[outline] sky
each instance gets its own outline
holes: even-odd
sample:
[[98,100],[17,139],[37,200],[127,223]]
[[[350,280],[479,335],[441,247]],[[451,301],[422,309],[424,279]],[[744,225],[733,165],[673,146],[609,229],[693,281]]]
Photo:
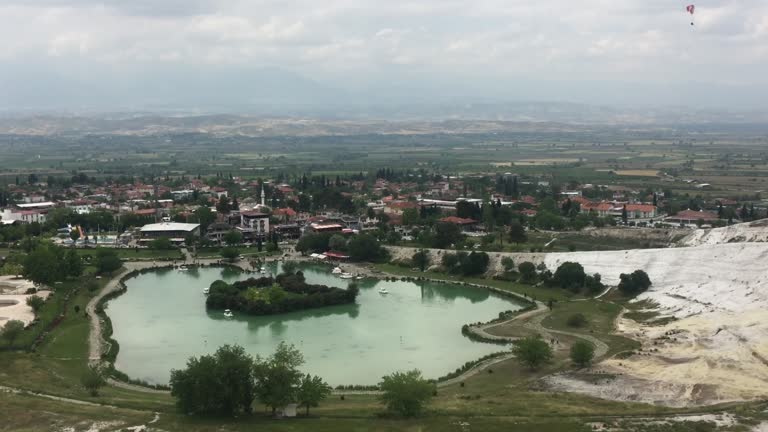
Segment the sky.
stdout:
[[[0,108],[24,108],[193,106],[198,107],[247,104],[424,103],[494,101],[555,101],[624,105],[689,105],[741,109],[759,108],[768,95],[768,0],[421,0],[0,0]],[[684,11],[689,1],[697,6],[693,18]]]

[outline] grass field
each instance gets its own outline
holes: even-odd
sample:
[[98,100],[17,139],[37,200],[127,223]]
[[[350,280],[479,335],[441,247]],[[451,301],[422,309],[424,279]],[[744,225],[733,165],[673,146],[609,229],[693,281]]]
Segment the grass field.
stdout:
[[[640,344],[633,340],[614,334],[615,326],[615,321],[622,309],[622,305],[598,300],[587,300],[583,301],[574,301],[557,303],[548,316],[542,321],[542,325],[547,328],[594,336],[609,345],[608,356],[624,351],[633,350],[639,348]],[[586,325],[582,327],[570,327],[567,322],[569,317],[578,313],[583,314],[587,319]]]
[[[183,255],[179,249],[163,250],[144,249],[122,248],[110,248],[117,253],[118,257],[122,259],[183,259]],[[79,248],[75,250],[83,257],[89,256],[95,258],[97,252],[95,248],[89,248],[87,249]]]
[[[35,352],[0,351],[0,383],[5,386],[112,406],[116,408],[81,405],[24,394],[0,393],[0,430],[18,431],[61,430],[66,427],[74,427],[76,431],[86,431],[96,422],[105,422],[102,431],[148,423],[159,412],[159,419],[153,426],[170,431],[242,431],[258,429],[281,431],[492,431],[587,431],[586,422],[616,416],[651,416],[681,411],[641,404],[608,401],[575,394],[553,393],[537,389],[536,382],[539,377],[571,367],[566,349],[557,350],[553,363],[533,372],[513,360],[497,363],[488,370],[466,379],[463,386],[456,384],[441,388],[423,417],[411,420],[382,417],[383,409],[374,395],[332,396],[312,411],[312,417],[278,421],[268,418],[261,406],[255,406],[255,415],[232,419],[204,418],[185,416],[176,412],[173,399],[167,394],[146,393],[115,387],[103,387],[98,397],[91,397],[78,383],[87,366],[89,321],[81,310],[93,294],[75,284],[69,284],[64,287],[72,292],[64,320],[44,341]],[[614,319],[621,309],[620,305],[595,300],[570,301],[558,290],[475,278],[463,279],[437,274],[424,274],[381,264],[378,269],[406,276],[426,276],[444,280],[484,284],[531,295],[557,295],[559,300],[550,316],[543,321],[545,327],[588,333],[608,343],[612,353],[634,348],[633,342],[611,334]],[[574,330],[566,325],[567,316],[578,312],[588,316],[589,326]],[[575,338],[562,336],[563,344],[570,344]],[[80,313],[74,313],[74,305],[80,306]]]
[[376,264],[375,268],[380,271],[396,275],[408,277],[421,277],[450,282],[463,283],[463,282],[488,286],[508,291],[537,300],[546,302],[550,299],[557,301],[562,301],[567,300],[572,297],[579,297],[566,290],[554,289],[498,280],[473,277],[464,277],[443,273],[414,271],[410,269],[390,264]]

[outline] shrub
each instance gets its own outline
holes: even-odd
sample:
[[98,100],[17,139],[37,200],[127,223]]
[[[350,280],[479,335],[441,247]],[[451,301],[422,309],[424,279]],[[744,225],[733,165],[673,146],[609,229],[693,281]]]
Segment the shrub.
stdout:
[[536,280],[536,267],[533,263],[529,262],[524,262],[518,265],[518,270],[520,274],[520,281],[524,283],[534,283]]
[[435,384],[423,378],[421,372],[416,370],[405,372],[396,372],[383,378],[379,386],[382,392],[379,398],[386,405],[389,410],[397,413],[405,417],[411,417],[419,415],[422,411],[424,406],[433,395],[435,388]]
[[42,297],[35,295],[31,296],[26,299],[26,304],[31,308],[35,314],[37,314],[43,306],[45,302],[45,301]]
[[629,296],[633,296],[641,293],[648,289],[651,286],[651,282],[646,272],[642,270],[637,270],[630,274],[620,274],[620,282],[618,286],[619,290],[625,295]]
[[516,342],[512,350],[513,353],[519,361],[533,370],[551,361],[553,357],[553,352],[551,347],[539,336],[529,336]]
[[105,385],[105,382],[102,376],[98,370],[90,366],[85,373],[81,377],[81,383],[86,390],[88,390],[91,396],[98,396],[98,392],[101,387]]
[[586,316],[581,313],[576,313],[571,315],[567,318],[566,322],[569,327],[575,327],[577,328],[585,326],[588,322]]
[[570,350],[570,357],[573,362],[580,367],[584,367],[589,365],[592,361],[594,357],[594,347],[591,343],[584,340],[580,340],[575,343],[572,346]]

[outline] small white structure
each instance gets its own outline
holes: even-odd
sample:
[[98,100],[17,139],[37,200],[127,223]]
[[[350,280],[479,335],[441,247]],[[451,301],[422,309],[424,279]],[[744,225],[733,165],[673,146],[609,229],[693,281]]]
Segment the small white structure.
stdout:
[[280,410],[280,416],[286,418],[292,418],[297,416],[297,404],[293,403],[295,404],[289,404],[284,407]]

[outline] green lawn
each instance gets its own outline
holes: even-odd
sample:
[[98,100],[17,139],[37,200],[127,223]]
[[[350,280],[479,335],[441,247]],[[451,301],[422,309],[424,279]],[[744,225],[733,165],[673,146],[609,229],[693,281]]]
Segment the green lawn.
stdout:
[[546,302],[550,299],[557,301],[563,301],[573,298],[579,298],[572,293],[568,291],[556,288],[539,287],[520,283],[473,277],[465,277],[443,273],[426,271],[426,272],[414,271],[410,269],[391,264],[374,264],[377,270],[395,275],[409,277],[422,277],[449,282],[455,282],[460,283],[464,282],[489,286],[516,293],[520,295],[526,295],[530,298]]
[[[551,312],[542,322],[543,327],[570,332],[587,334],[596,337],[610,346],[608,356],[624,351],[640,348],[639,342],[614,334],[616,318],[621,311],[622,306],[614,303],[591,299],[584,301],[558,302]],[[567,324],[568,318],[577,313],[583,314],[587,320],[587,324],[582,327],[572,327]]]
[[[165,250],[139,249],[125,248],[110,248],[117,252],[118,257],[122,259],[183,259],[183,255],[179,249]],[[91,256],[92,258],[96,256],[96,248],[90,249],[78,248],[77,251],[82,257]]]

